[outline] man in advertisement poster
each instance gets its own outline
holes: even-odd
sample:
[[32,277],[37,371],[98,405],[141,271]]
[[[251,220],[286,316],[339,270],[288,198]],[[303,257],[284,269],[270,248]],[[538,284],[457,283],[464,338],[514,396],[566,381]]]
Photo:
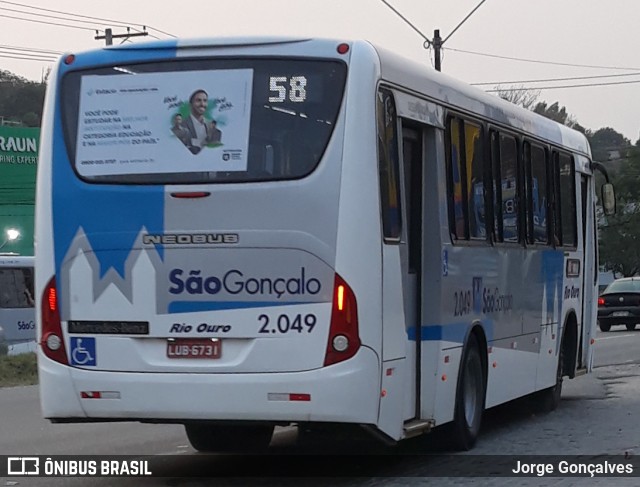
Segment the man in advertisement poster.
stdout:
[[221,130],[217,128],[217,124],[216,120],[212,120],[210,125],[209,136],[209,141],[213,143],[219,143],[221,140]]
[[221,138],[221,131],[217,129],[215,121],[209,122],[204,116],[208,106],[208,95],[206,91],[202,89],[198,89],[192,93],[189,99],[190,109],[190,115],[184,121],[183,125],[188,133],[187,148],[194,154],[198,154],[206,144],[214,142],[219,142]]
[[173,120],[172,131],[177,138],[186,146],[188,147],[190,143],[190,134],[188,130],[184,125],[183,116],[179,113],[174,115]]

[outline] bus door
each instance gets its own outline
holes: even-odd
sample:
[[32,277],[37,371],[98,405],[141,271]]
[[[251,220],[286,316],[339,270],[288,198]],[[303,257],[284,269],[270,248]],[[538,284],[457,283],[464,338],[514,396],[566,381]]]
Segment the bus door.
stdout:
[[421,185],[422,136],[420,131],[397,117],[395,96],[390,90],[380,88],[377,99],[379,174],[383,241],[382,248],[382,353],[381,384],[385,394],[380,404],[379,427],[393,437],[402,435],[403,422],[415,418],[418,410],[417,367],[420,328],[419,323],[419,279],[416,270],[420,267],[421,205],[422,193],[414,188]]
[[410,384],[414,384],[416,393],[414,399],[415,408],[414,417],[420,410],[420,396],[419,398],[422,315],[422,287],[423,209],[423,133],[418,125],[402,121],[402,170],[404,214],[405,222],[403,240],[400,250],[403,277],[405,325],[410,330],[415,330],[415,337],[412,331],[410,337],[414,342],[410,341],[410,351],[415,353],[415,357],[408,357],[407,365],[411,370],[410,376],[413,381],[408,384],[408,388],[413,388]]
[[[401,427],[396,421],[401,407],[403,421],[416,418],[420,409],[419,389],[420,379],[421,286],[422,266],[422,176],[423,132],[417,125],[403,121],[396,124],[400,146],[398,151],[393,151],[398,159],[395,167],[396,175],[389,178],[383,169],[385,162],[381,160],[381,173],[383,212],[386,205],[397,205],[394,218],[399,219],[399,224],[395,229],[397,238],[393,239],[386,235],[383,246],[383,346],[382,387],[387,393],[381,408],[381,421],[392,421],[394,427]],[[385,195],[384,180],[396,180],[389,195]],[[391,406],[391,394],[395,405]],[[386,232],[390,229],[386,222]],[[400,376],[392,380],[396,374]]]
[[580,321],[577,369],[589,368],[590,355],[589,351],[591,338],[590,334],[594,327],[592,322],[584,322],[594,315],[592,308],[596,307],[597,296],[595,290],[595,285],[598,269],[595,245],[596,239],[595,235],[594,206],[593,195],[589,193],[592,181],[585,175],[581,175],[581,182],[580,189],[581,193],[583,249],[582,294],[582,317]]

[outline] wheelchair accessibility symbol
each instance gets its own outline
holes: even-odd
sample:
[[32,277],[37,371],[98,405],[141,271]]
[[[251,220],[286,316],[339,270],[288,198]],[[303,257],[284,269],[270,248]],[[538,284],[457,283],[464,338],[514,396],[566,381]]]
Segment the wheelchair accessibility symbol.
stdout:
[[95,338],[81,337],[71,337],[71,365],[88,366],[97,366],[96,347]]

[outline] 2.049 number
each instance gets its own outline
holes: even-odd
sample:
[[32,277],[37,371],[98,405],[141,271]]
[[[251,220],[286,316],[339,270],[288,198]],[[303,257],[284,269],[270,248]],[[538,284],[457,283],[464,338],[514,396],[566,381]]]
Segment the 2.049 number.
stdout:
[[305,331],[310,333],[315,326],[317,321],[315,314],[298,314],[291,316],[285,314],[279,315],[273,322],[267,314],[262,314],[257,318],[261,323],[259,333],[272,334],[278,333],[283,334],[296,332],[301,333]]

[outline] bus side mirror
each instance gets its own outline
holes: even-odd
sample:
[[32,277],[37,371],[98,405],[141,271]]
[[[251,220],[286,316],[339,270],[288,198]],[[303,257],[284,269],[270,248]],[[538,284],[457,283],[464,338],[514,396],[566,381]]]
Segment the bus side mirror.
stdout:
[[616,212],[616,206],[615,193],[614,189],[613,184],[609,183],[602,184],[602,202],[605,215],[614,215]]

